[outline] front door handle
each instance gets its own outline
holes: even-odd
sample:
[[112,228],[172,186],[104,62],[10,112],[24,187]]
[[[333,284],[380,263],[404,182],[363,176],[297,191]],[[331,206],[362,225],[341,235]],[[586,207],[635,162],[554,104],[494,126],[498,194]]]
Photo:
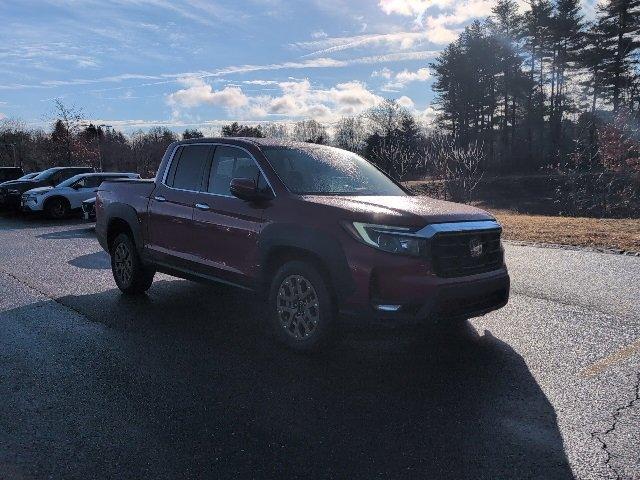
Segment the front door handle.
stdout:
[[209,205],[201,203],[196,203],[194,208],[205,211],[210,209]]
[[159,202],[165,202],[166,200],[167,199],[163,196],[155,196],[154,199],[155,200]]

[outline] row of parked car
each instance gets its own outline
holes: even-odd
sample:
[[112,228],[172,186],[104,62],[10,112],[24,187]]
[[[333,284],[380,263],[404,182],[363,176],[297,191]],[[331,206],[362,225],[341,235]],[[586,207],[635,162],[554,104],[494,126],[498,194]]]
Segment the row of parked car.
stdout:
[[20,210],[24,212],[45,214],[48,218],[61,219],[75,213],[82,212],[85,218],[89,220],[95,219],[95,198],[96,192],[102,183],[107,180],[134,178],[141,178],[137,173],[115,172],[96,172],[90,167],[54,167],[40,172],[24,173],[21,168],[13,167],[0,167],[0,209]]

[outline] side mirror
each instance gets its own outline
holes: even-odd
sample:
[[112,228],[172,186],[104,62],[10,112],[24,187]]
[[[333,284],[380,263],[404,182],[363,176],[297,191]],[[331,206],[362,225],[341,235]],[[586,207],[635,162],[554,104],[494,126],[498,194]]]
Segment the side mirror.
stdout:
[[259,191],[255,180],[246,178],[233,178],[230,183],[230,191],[233,196],[246,201],[257,201],[270,199],[271,195],[267,193]]

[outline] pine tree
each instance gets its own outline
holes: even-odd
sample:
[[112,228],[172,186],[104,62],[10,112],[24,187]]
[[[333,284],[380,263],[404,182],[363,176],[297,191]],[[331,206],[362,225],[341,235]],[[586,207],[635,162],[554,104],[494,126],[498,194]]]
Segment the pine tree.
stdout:
[[580,12],[579,0],[558,0],[551,24],[551,30],[553,49],[553,59],[551,81],[550,114],[550,134],[552,146],[552,156],[557,159],[561,154],[563,132],[562,125],[564,113],[570,109],[569,100],[566,90],[566,77],[578,68],[579,52],[583,46],[584,40],[583,30],[584,26],[583,18]]
[[638,41],[637,36],[640,31],[640,0],[609,0],[600,7],[599,12],[602,18],[602,25],[605,33],[610,43],[606,59],[607,71],[605,82],[611,89],[613,109],[617,113],[622,102],[623,90],[631,86],[635,75],[634,69],[637,62],[635,54],[640,44]]

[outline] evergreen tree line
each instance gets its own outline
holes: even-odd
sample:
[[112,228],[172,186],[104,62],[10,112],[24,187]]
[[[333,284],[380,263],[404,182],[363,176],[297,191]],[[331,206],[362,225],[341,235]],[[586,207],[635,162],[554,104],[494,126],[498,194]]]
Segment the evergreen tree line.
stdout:
[[591,22],[586,22],[578,0],[534,0],[527,11],[521,14],[514,0],[499,0],[489,18],[484,21],[476,21],[466,28],[456,41],[447,46],[431,66],[436,79],[433,88],[437,95],[438,124],[441,129],[455,137],[460,144],[481,140],[488,146],[487,168],[502,171],[532,171],[540,168],[567,164],[575,159],[577,142],[589,141],[591,154],[598,151],[598,130],[602,125],[624,120],[636,123],[640,103],[640,77],[637,70],[638,36],[640,29],[639,0],[607,0],[597,7],[597,18]]
[[[335,145],[362,155],[399,180],[433,179],[427,192],[453,200],[472,201],[475,189],[489,177],[503,177],[507,174],[544,174],[552,194],[540,201],[556,203],[558,213],[597,216],[628,216],[640,214],[640,135],[637,124],[640,113],[640,78],[637,67],[640,26],[640,0],[606,0],[597,7],[596,18],[586,22],[577,0],[533,0],[528,10],[521,14],[513,0],[499,0],[487,20],[474,22],[430,64],[435,80],[433,86],[437,116],[434,129],[426,129],[411,112],[389,99],[357,116],[342,119],[329,127],[313,119],[290,123],[272,123],[245,125],[235,122],[222,126],[220,135],[265,137]],[[126,136],[110,127],[84,124],[80,113],[57,102],[55,120],[50,132],[28,129],[18,121],[6,120],[0,127],[0,164],[22,164],[29,170],[39,170],[56,165],[87,164],[99,169],[136,171],[145,176],[153,175],[167,146],[180,137],[168,128],[156,127]],[[181,138],[202,138],[202,131],[187,128]]]

